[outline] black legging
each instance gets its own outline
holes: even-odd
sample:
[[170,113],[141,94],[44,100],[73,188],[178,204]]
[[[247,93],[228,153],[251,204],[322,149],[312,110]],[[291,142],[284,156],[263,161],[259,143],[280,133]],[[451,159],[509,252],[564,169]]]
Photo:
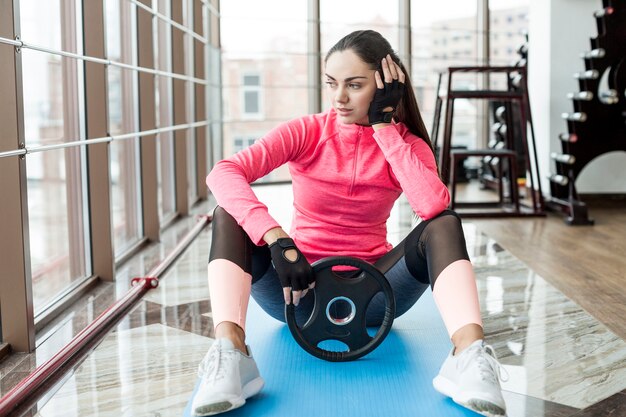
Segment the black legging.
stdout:
[[[433,287],[437,278],[446,267],[457,260],[469,260],[460,219],[456,213],[446,209],[436,217],[419,223],[407,236],[402,242],[378,260],[374,265],[383,272],[387,271],[404,256],[406,265],[411,274],[419,281],[425,284],[429,284]],[[213,213],[212,228],[212,240],[209,261],[216,259],[226,259],[241,267],[246,272],[252,275],[252,284],[265,274],[271,264],[271,256],[267,245],[257,246],[250,239],[245,231],[237,223],[235,219],[222,208],[218,206]]]

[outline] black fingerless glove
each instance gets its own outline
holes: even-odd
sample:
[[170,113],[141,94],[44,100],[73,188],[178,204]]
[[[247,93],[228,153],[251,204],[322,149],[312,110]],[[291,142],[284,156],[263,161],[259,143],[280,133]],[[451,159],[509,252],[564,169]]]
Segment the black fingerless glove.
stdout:
[[[373,99],[369,107],[368,116],[370,125],[373,125],[381,123],[391,123],[395,111],[400,101],[404,94],[404,84],[395,79],[390,83],[384,82],[384,89],[377,88]],[[392,107],[393,110],[385,112],[383,110],[388,107]]]
[[[291,238],[279,238],[269,246],[273,265],[277,272],[282,288],[291,287],[293,291],[300,291],[308,288],[309,284],[314,281],[314,274],[311,266],[295,244]],[[285,257],[285,252],[293,248],[297,253],[297,257],[295,261],[291,261]]]

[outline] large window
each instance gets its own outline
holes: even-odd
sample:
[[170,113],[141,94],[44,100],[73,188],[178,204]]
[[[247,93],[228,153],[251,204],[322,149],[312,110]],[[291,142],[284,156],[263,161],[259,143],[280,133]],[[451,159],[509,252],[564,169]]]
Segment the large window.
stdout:
[[[218,18],[215,14],[209,12],[210,8],[208,6],[205,10],[204,20],[205,36],[210,39],[205,56],[206,63],[205,68],[209,71],[206,79],[208,82],[208,86],[206,90],[205,103],[209,120],[209,129],[207,130],[210,140],[210,144],[207,148],[207,152],[208,170],[223,156],[223,134],[222,123],[223,119],[222,104],[222,78],[221,55],[221,46],[217,40],[220,39],[220,22]],[[218,0],[212,0],[212,4],[217,4]]]
[[[99,3],[68,0],[22,0],[18,2],[0,2],[0,15],[13,18],[20,45],[5,30],[0,42],[4,58],[11,57],[7,65],[0,65],[5,90],[0,92],[16,109],[5,113],[1,155],[4,183],[0,194],[11,196],[7,211],[20,214],[2,221],[21,225],[10,230],[13,240],[28,232],[22,254],[0,263],[2,282],[19,291],[19,297],[2,298],[5,323],[22,323],[4,334],[10,344],[32,350],[34,329],[42,328],[100,280],[116,280],[115,269],[147,239],[159,240],[161,230],[180,214],[188,215],[190,206],[207,194],[199,186],[198,169],[208,167],[209,133],[218,134],[221,127],[219,7],[217,0],[151,1],[108,0]],[[3,164],[11,158],[23,158],[25,163]],[[216,119],[208,123],[209,108]]]
[[[111,142],[110,156],[111,196],[112,203],[115,253],[119,256],[135,244],[143,235],[141,216],[139,145],[139,138]],[[109,131],[112,136],[138,132],[137,71],[111,66],[107,67]],[[106,46],[108,59],[131,65],[137,65],[136,43],[134,41],[136,6],[125,0],[106,0]]]
[[489,34],[490,48],[490,62],[494,65],[509,65],[517,63],[521,57],[519,52],[521,47],[526,43],[526,34],[528,30],[528,22],[529,0],[492,0],[489,2],[490,10],[490,30]]
[[[35,315],[40,313],[55,300],[90,274],[88,239],[86,222],[86,189],[84,173],[84,149],[77,147],[32,153],[26,156],[27,174],[28,212],[30,227],[30,251],[33,285],[33,299]],[[27,148],[78,141],[84,138],[80,106],[82,69],[79,61],[33,50],[22,50],[22,59],[25,140]],[[26,42],[52,49],[81,53],[82,48],[75,18],[75,10],[70,2],[25,0],[20,2],[21,28],[22,39]]]
[[[190,77],[194,77],[194,66],[195,64],[193,51],[195,38],[194,35],[201,37],[202,33],[195,33],[193,24],[194,20],[193,6],[194,0],[184,0],[183,5],[183,25],[189,30],[184,35],[185,74]],[[187,166],[188,188],[187,192],[189,204],[192,205],[198,200],[198,193],[196,177],[197,175],[197,154],[196,137],[198,130],[194,128],[190,128],[186,130],[187,146]],[[195,122],[195,91],[196,83],[192,81],[185,81],[186,95],[186,101],[187,123]]]
[[339,40],[346,35],[356,30],[370,29],[380,32],[390,43],[394,49],[398,49],[398,2],[386,2],[383,8],[378,0],[347,0],[338,2],[331,0],[320,0],[320,9],[321,59],[323,59],[327,51]]
[[[159,217],[162,226],[166,224],[175,216],[176,211],[174,148],[173,135],[171,131],[157,133],[157,168]],[[155,67],[159,70],[171,73],[171,34],[172,28],[170,24],[162,19],[153,19]],[[157,127],[167,127],[173,125],[172,92],[172,78],[164,76],[156,76],[155,80],[156,120]],[[157,6],[160,13],[167,18],[170,14],[170,0],[158,0]]]
[[[424,122],[429,130],[432,126],[437,95],[438,74],[447,72],[449,66],[467,66],[478,65],[479,61],[477,48],[479,31],[477,27],[477,0],[453,0],[446,2],[446,7],[434,7],[425,3],[416,1],[411,2],[412,57],[411,62],[411,78]],[[476,103],[469,100],[457,100],[455,104],[454,135],[455,145],[473,147],[476,141],[479,110]],[[455,85],[459,88],[476,89],[479,81],[474,75],[455,78]],[[444,75],[442,79],[442,93],[443,95],[447,80]]]
[[[390,2],[383,7],[375,0],[369,0],[363,1],[353,0],[338,2],[330,0],[320,0],[320,25],[321,47],[320,56],[322,73],[324,69],[324,59],[328,50],[338,41],[346,35],[356,30],[370,29],[380,32],[390,43],[394,49],[398,51],[398,2]],[[329,109],[331,105],[330,98],[324,89],[323,91],[322,109]]]
[[[432,127],[437,90],[438,74],[443,73],[441,94],[443,94],[447,81],[445,74],[449,66],[461,66],[484,65],[484,59],[478,54],[478,44],[481,40],[482,29],[478,28],[477,9],[477,1],[454,0],[446,3],[446,7],[432,7],[416,1],[411,2],[412,55],[412,80],[424,120],[428,128]],[[518,50],[524,41],[524,35],[527,25],[528,0],[491,0],[490,4],[489,61],[490,65],[511,65],[519,59]],[[455,106],[453,132],[455,146],[477,147],[486,139],[477,137],[480,131],[479,126],[483,118],[481,102],[476,100],[455,100]],[[482,87],[483,80],[476,75],[460,75],[455,77],[454,89],[477,89]],[[491,77],[490,88],[506,88],[506,80],[501,77]]]
[[[235,137],[253,137],[260,132],[266,133],[279,123],[308,113],[308,87],[309,83],[307,69],[307,1],[274,0],[258,2],[241,0],[221,1],[221,21],[223,97],[224,106],[223,123],[223,157],[232,155],[235,151]],[[273,181],[290,179],[285,166],[265,177],[261,181]],[[242,28],[247,32],[255,36],[242,36]]]

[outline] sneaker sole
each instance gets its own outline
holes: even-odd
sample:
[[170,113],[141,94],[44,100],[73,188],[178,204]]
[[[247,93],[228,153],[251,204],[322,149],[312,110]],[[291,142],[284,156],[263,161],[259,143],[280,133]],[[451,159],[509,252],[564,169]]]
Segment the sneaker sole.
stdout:
[[215,415],[238,408],[244,405],[247,399],[255,395],[260,392],[264,385],[264,381],[262,377],[258,377],[248,383],[243,387],[241,396],[237,398],[216,403],[209,404],[198,407],[193,411],[193,415],[197,417]]
[[238,402],[234,402],[226,401],[207,405],[196,408],[193,414],[195,416],[208,416],[217,414],[221,413],[240,407],[245,404],[245,400]]
[[456,384],[449,380],[439,375],[433,379],[433,386],[440,393],[453,399],[454,402],[480,414],[487,417],[505,417],[506,413],[504,409],[490,401],[476,398],[470,395],[468,396],[462,396],[458,394]]
[[259,376],[246,384],[243,388],[242,393],[244,400],[249,398],[257,394],[261,391],[264,386],[264,382],[263,378]]

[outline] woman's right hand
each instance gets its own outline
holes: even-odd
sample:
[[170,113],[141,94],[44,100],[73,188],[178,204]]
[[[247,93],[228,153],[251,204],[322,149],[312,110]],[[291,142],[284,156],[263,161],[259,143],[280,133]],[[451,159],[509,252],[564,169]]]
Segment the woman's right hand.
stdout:
[[375,126],[378,124],[386,124],[391,123],[400,101],[404,94],[405,75],[399,65],[393,61],[392,57],[389,54],[382,59],[380,69],[375,72],[375,79],[377,87],[368,111],[368,116],[370,125]]
[[300,300],[306,293],[310,289],[314,287],[315,283],[315,279],[312,268],[306,259],[297,247],[292,239],[288,237],[283,237],[277,239],[269,245],[273,265],[276,270],[283,289],[285,303],[290,304],[293,296],[293,303],[297,306]]

